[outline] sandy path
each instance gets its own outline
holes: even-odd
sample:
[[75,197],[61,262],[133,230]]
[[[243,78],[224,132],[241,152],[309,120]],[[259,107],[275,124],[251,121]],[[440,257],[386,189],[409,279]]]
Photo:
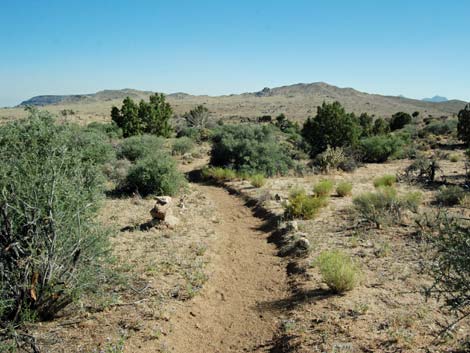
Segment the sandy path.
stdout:
[[210,247],[211,263],[207,266],[209,278],[201,292],[192,300],[179,307],[171,320],[173,329],[165,341],[169,352],[193,353],[230,352],[264,352],[269,351],[272,339],[278,324],[276,314],[259,308],[264,304],[284,298],[286,294],[286,274],[280,259],[275,256],[275,246],[267,242],[268,233],[258,230],[264,222],[253,216],[251,210],[244,206],[243,201],[220,187],[197,185],[200,190],[215,202],[218,212],[214,217],[219,221],[213,225],[217,235],[217,242]]

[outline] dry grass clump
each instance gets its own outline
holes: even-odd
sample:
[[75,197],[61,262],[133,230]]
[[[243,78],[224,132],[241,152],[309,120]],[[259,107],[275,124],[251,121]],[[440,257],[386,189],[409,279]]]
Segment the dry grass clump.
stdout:
[[460,203],[461,199],[463,199],[465,195],[465,191],[461,187],[454,185],[444,186],[440,188],[436,196],[436,202],[440,205],[449,206],[453,206]]
[[328,251],[322,252],[316,260],[314,264],[318,267],[323,280],[327,284],[330,289],[336,293],[343,293],[351,290],[360,282],[360,269],[348,255],[338,250]]
[[313,188],[314,195],[317,197],[326,197],[330,195],[334,187],[334,182],[328,179],[324,179],[315,185]]
[[261,174],[255,174],[250,177],[249,178],[251,185],[257,188],[259,188],[265,185],[266,183],[266,178]]
[[317,215],[321,208],[325,207],[329,200],[325,197],[314,196],[310,196],[306,194],[305,190],[297,190],[292,192],[287,203],[284,207],[285,207],[285,213],[286,217],[291,218],[306,219],[313,219]]
[[377,187],[388,186],[393,186],[396,182],[397,180],[395,175],[385,174],[387,175],[384,175],[375,179],[374,182],[374,187],[379,188]]
[[353,185],[350,183],[346,182],[342,182],[338,184],[336,188],[336,193],[341,197],[345,197],[351,195]]

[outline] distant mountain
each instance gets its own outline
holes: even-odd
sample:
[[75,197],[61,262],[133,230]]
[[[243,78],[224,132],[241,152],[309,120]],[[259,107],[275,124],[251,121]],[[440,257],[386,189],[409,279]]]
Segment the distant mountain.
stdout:
[[[303,120],[316,114],[317,107],[324,102],[338,101],[344,106],[346,110],[358,114],[365,112],[378,116],[389,117],[399,111],[411,113],[417,111],[423,116],[440,116],[457,114],[467,103],[456,100],[425,101],[396,96],[387,96],[362,92],[351,88],[342,88],[322,82],[315,83],[302,83],[272,88],[267,87],[259,91],[219,96],[195,95],[180,92],[167,95],[167,99],[173,107],[176,114],[182,114],[200,104],[205,105],[215,117],[222,118],[248,117],[252,118],[264,115],[276,116],[283,113],[289,118],[297,120]],[[43,96],[34,97],[21,103],[20,107],[28,105],[41,106],[53,112],[63,109],[72,109],[87,118],[95,116],[108,117],[112,105],[119,106],[126,95],[136,100],[147,99],[153,92],[130,89],[122,90],[106,90],[91,94]]]
[[422,101],[429,102],[439,103],[443,102],[447,102],[449,100],[445,97],[444,97],[436,95],[437,96],[435,96],[431,98],[423,98]]

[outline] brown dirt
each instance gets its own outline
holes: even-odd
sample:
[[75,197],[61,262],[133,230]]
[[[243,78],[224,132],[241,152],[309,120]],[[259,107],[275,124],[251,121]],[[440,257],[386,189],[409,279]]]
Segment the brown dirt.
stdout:
[[218,236],[211,263],[208,267],[209,278],[199,295],[191,301],[185,303],[177,309],[171,320],[174,326],[173,331],[167,338],[167,347],[172,352],[260,352],[267,351],[277,327],[276,315],[268,310],[262,309],[264,302],[282,299],[286,294],[286,275],[281,260],[275,256],[275,246],[267,242],[267,233],[261,230],[264,222],[252,215],[251,211],[243,205],[243,201],[229,194],[226,190],[212,186],[201,185],[196,187],[216,204],[218,222],[214,228]]

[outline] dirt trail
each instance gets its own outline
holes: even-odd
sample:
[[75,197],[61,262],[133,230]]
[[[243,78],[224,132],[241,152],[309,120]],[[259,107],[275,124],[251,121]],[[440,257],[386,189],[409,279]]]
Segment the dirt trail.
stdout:
[[253,216],[251,210],[246,207],[241,199],[230,194],[225,190],[216,186],[196,185],[200,190],[216,204],[218,212],[215,217],[214,229],[217,235],[217,241],[209,248],[211,259],[207,269],[209,278],[204,287],[198,295],[178,308],[171,320],[173,328],[166,340],[167,349],[171,352],[185,353],[266,352],[272,347],[271,341],[278,325],[276,314],[264,308],[270,303],[283,299],[286,295],[286,275],[281,260],[275,256],[275,246],[267,242],[268,233],[260,230],[263,221]]

